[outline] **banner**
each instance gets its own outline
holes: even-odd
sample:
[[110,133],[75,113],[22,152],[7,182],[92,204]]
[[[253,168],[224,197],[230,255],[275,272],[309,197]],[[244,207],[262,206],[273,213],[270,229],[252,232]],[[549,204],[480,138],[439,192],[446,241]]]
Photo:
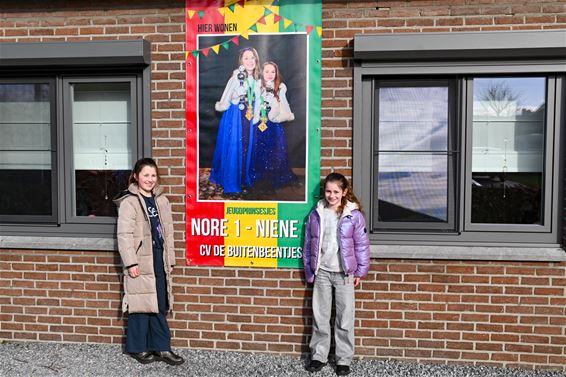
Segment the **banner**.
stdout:
[[189,265],[276,267],[302,268],[303,227],[307,216],[320,196],[321,39],[322,0],[292,1],[222,1],[203,0],[186,2],[186,258]]

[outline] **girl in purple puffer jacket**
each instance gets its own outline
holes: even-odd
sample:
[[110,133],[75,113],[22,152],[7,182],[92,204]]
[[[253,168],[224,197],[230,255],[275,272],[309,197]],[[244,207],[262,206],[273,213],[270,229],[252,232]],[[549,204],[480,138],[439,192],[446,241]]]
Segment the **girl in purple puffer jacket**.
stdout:
[[306,226],[303,254],[304,269],[307,282],[314,283],[312,301],[313,313],[312,337],[310,342],[311,360],[306,369],[310,372],[320,371],[326,364],[330,347],[330,321],[334,287],[335,313],[336,375],[346,375],[350,373],[350,366],[354,353],[354,314],[355,310],[354,287],[358,286],[360,279],[368,274],[370,260],[369,241],[361,204],[352,191],[348,180],[340,173],[331,173],[324,179],[324,199],[319,201],[316,208],[310,213]]

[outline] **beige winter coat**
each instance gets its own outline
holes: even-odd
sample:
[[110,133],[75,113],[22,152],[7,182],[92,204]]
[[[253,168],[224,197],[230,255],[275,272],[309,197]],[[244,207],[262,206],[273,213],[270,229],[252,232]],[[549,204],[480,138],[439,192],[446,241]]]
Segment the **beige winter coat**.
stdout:
[[[153,264],[153,252],[151,226],[144,199],[139,192],[137,184],[132,184],[114,201],[118,207],[118,214],[117,235],[119,252],[123,263],[124,281],[124,295],[122,307],[123,312],[136,313],[159,313]],[[164,235],[163,255],[166,272],[169,308],[172,308],[173,302],[171,271],[175,263],[173,231],[173,223],[170,203],[163,193],[162,187],[156,186],[153,191],[155,196],[157,208]],[[141,276],[133,278],[128,275],[127,267],[138,264]]]

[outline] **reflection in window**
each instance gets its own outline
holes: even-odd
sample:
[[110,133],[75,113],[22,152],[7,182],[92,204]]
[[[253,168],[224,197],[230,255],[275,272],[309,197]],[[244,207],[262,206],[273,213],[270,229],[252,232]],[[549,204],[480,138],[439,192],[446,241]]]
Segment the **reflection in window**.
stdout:
[[127,186],[127,181],[131,167],[132,155],[132,129],[130,83],[76,83],[72,85],[73,93],[72,115],[73,119],[73,154],[75,189],[74,194],[75,216],[116,216],[117,212],[112,200],[117,193]]
[[546,110],[545,101],[546,83],[544,77],[531,77],[529,78],[477,78],[473,80],[473,120],[472,183],[472,208],[471,217],[473,223],[542,224],[542,197],[544,162],[545,114]]
[[24,83],[20,84],[0,84],[0,215],[49,216],[53,215],[52,190],[52,166],[51,155],[52,149],[51,134],[52,130],[51,117],[51,86],[47,83]]
[[384,87],[379,89],[378,151],[376,155],[377,177],[378,222],[420,222],[435,223],[448,221],[448,152],[448,87]]

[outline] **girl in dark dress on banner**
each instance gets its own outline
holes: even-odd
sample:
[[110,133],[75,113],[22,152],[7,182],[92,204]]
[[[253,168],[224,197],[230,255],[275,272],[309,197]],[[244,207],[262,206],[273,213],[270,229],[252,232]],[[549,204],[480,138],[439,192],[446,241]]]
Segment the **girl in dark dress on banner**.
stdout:
[[282,122],[289,122],[294,120],[294,115],[291,110],[286,97],[287,87],[283,82],[277,64],[270,61],[263,64],[261,85],[260,110],[259,123],[254,125],[252,135],[253,143],[251,153],[250,176],[253,186],[261,188],[275,189],[299,181],[289,166],[288,153],[285,131]]
[[222,96],[215,106],[216,111],[224,112],[220,122],[212,164],[212,168],[209,180],[214,183],[223,187],[224,193],[237,193],[242,192],[243,188],[252,184],[249,174],[250,157],[249,152],[249,147],[252,143],[250,129],[259,119],[260,78],[259,57],[255,48],[248,47],[240,51],[239,58],[240,68],[234,71],[226,86]]

